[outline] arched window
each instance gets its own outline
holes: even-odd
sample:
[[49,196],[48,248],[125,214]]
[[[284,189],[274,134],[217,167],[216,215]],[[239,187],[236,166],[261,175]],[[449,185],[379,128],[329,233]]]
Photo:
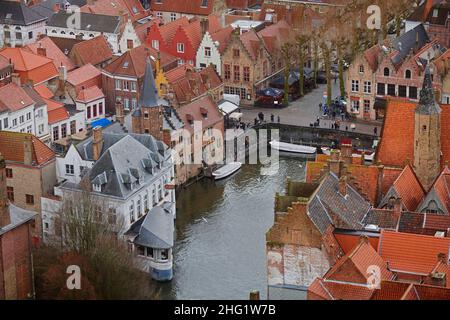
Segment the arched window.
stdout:
[[94,38],[94,34],[90,34],[89,37]]
[[76,34],[74,32],[70,32],[69,35],[73,35],[72,36]]
[[411,69],[410,71],[409,69],[405,71],[405,78],[407,79],[411,79]]
[[388,67],[384,68],[384,76],[390,76],[390,71]]
[[65,35],[67,33],[65,31],[61,31],[61,34]]
[[15,30],[19,30],[20,32],[21,28],[22,27],[17,26],[16,25]]
[[57,31],[55,30],[50,31],[53,33],[57,33]]

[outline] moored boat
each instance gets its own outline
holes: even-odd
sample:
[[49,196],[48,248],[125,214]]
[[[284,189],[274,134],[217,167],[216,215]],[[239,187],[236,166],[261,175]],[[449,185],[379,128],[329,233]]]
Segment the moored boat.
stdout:
[[217,180],[223,179],[229,176],[230,176],[236,172],[241,168],[242,164],[241,162],[233,162],[223,166],[212,173],[212,175],[216,181]]
[[280,151],[294,153],[311,155],[316,153],[317,149],[314,147],[307,146],[303,145],[299,145],[288,143],[281,142],[274,140],[269,143],[274,149],[275,149]]

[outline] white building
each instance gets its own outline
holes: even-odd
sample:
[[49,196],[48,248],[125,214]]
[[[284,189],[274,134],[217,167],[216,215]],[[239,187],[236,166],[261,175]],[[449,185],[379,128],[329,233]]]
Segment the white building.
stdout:
[[[172,254],[174,222],[176,211],[175,207],[174,174],[174,166],[170,149],[163,143],[148,135],[113,133],[106,128],[104,133],[100,127],[93,129],[93,136],[76,145],[71,145],[65,156],[57,159],[57,173],[60,184],[55,190],[55,195],[65,201],[71,201],[82,192],[81,183],[82,179],[91,184],[90,194],[93,200],[102,203],[102,207],[108,217],[108,221],[120,221],[122,228],[121,234],[133,247],[139,267],[153,276],[156,280],[171,280],[173,261]],[[55,222],[62,204],[59,200],[43,198],[44,241],[53,241],[58,233]]]
[[37,98],[38,96],[31,87],[22,87],[15,83],[11,83],[0,88],[0,130],[27,133],[31,133],[40,139],[45,142],[48,136],[47,105],[42,100]]
[[46,34],[51,37],[56,37],[63,38],[88,40],[96,37],[102,34],[108,42],[114,54],[120,53],[119,40],[121,37],[121,18],[117,16],[112,16],[88,13],[80,12],[74,13],[76,12],[61,10],[59,12],[54,14],[49,20],[46,27]]
[[24,46],[35,42],[40,34],[45,34],[45,25],[47,18],[41,15],[25,5],[19,2],[2,0],[0,3],[0,47],[7,45],[13,47],[20,46]]
[[57,142],[60,140],[76,134],[86,129],[86,122],[84,112],[76,109],[75,105],[65,105],[55,101],[51,101],[51,103],[60,104],[60,107],[48,111],[50,133],[51,135],[51,142]]
[[93,86],[88,88],[82,89],[79,93],[76,99],[76,110],[82,112],[83,112],[86,124],[90,124],[94,121],[99,120],[105,118],[105,96],[100,88]]
[[205,68],[211,64],[214,66],[218,74],[222,76],[222,71],[221,67],[222,63],[221,56],[223,53],[230,38],[233,28],[229,26],[211,34],[207,31],[206,31],[200,44],[196,57],[196,67],[201,69]]
[[124,27],[124,31],[123,31],[119,41],[119,51],[122,53],[137,47],[142,44],[130,18],[128,19]]

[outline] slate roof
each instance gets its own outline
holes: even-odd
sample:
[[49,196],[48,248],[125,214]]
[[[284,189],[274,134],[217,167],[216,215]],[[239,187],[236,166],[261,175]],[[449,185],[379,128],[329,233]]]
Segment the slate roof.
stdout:
[[425,115],[440,114],[441,110],[436,100],[431,77],[430,67],[428,64],[425,71],[425,75],[423,83],[423,87],[420,93],[420,98],[419,103],[415,111],[416,113]]
[[[33,11],[37,12],[40,15],[44,17],[49,18],[55,13],[54,10],[54,5],[59,4],[61,8],[65,2],[64,0],[43,0],[38,3],[30,7]],[[70,4],[76,6],[81,7],[86,4],[86,0],[70,0]]]
[[397,65],[407,57],[410,53],[412,48],[417,48],[419,49],[426,45],[430,40],[424,27],[421,23],[413,29],[405,33],[392,41],[394,47],[398,52],[392,59],[394,64]]
[[[97,14],[88,13],[80,12],[80,28],[79,30],[103,32],[108,33],[119,33],[121,18],[117,16],[113,16]],[[60,11],[51,17],[47,23],[47,25],[52,27],[67,28],[67,20],[72,14],[64,11]]]
[[322,234],[325,232],[327,227],[331,224],[338,228],[347,229],[360,230],[363,226],[362,222],[371,207],[370,203],[363,198],[357,191],[347,184],[347,196],[345,197],[339,193],[339,178],[331,172],[325,176],[310,202],[308,214],[313,222]]
[[147,214],[132,225],[129,231],[126,232],[126,235],[136,236],[133,241],[134,244],[146,247],[162,249],[169,249],[173,247],[174,243],[174,216],[172,210],[175,204],[167,202],[160,206],[153,207]]
[[9,24],[26,26],[35,23],[48,19],[30,8],[19,2],[2,0],[0,3],[0,24]]
[[14,204],[10,203],[8,208],[10,216],[11,222],[8,226],[0,227],[0,236],[11,230],[12,230],[25,223],[33,219],[37,214],[36,212],[25,210],[14,205]]

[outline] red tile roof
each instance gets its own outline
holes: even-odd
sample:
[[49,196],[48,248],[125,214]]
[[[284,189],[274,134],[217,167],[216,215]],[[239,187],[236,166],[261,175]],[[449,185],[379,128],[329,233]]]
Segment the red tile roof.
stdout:
[[439,198],[441,202],[446,208],[449,213],[450,211],[450,169],[446,166],[445,166],[442,172],[433,185],[430,190],[434,190]]
[[433,270],[437,263],[438,259],[438,254],[445,254],[448,260],[450,245],[450,238],[442,238],[422,235],[394,232],[382,230],[379,243],[378,252],[385,261],[389,262],[390,270],[408,273],[427,275]]
[[388,281],[382,281],[380,287],[380,289],[376,290],[371,298],[371,300],[401,300],[405,293],[411,285],[411,284],[407,283]]
[[221,29],[213,33],[210,33],[211,37],[214,42],[218,42],[219,46],[218,47],[218,52],[223,53],[229,40],[230,40],[233,29],[233,27],[232,26],[228,26],[226,27]]
[[50,90],[45,84],[41,84],[36,86],[35,85],[34,89],[40,96],[44,98],[51,99],[54,95]]
[[62,65],[66,67],[68,71],[75,69],[75,65],[59,48],[49,37],[45,37],[40,39],[33,43],[26,46],[25,48],[28,49],[35,54],[38,54],[38,48],[44,48],[45,50],[46,57],[52,60],[55,67],[58,68]]
[[371,299],[372,300],[450,300],[450,289],[446,288],[432,286],[428,285],[409,283],[389,281],[382,281],[380,288],[375,291]]
[[105,97],[105,96],[102,91],[98,86],[91,86],[93,87],[86,88],[81,90],[78,95],[76,99],[76,101],[86,103],[103,98]]
[[384,166],[404,167],[407,160],[413,161],[414,155],[414,146],[413,142],[414,138],[414,111],[417,105],[415,103],[400,99],[388,99],[385,120],[382,131],[381,140],[378,147],[376,155],[376,159],[380,161]]
[[401,198],[403,203],[408,211],[415,211],[423,199],[425,195],[425,191],[410,165],[407,165],[399,176],[394,183],[393,187]]
[[5,131],[0,131],[0,154],[2,154],[7,161],[22,163],[24,162],[24,143],[27,138],[31,138],[32,142],[32,158],[35,164],[40,165],[46,164],[49,161],[55,159],[55,153],[47,146],[37,138],[31,134],[25,133],[21,133]]
[[[414,110],[418,104],[399,98],[390,98],[388,100],[385,121],[383,126],[381,140],[377,150],[376,159],[386,166],[403,167],[407,159],[414,161]],[[450,161],[450,139],[446,139],[450,134],[450,105],[441,105],[441,137],[442,165],[447,161]]]
[[186,17],[182,17],[176,20],[159,27],[159,30],[162,37],[165,43],[167,44],[172,41],[173,38],[176,32],[179,28],[181,26],[185,26],[189,25],[189,19]]
[[381,186],[381,191],[383,197],[388,191],[400,175],[402,173],[403,169],[397,168],[384,167],[381,179],[382,179]]
[[432,230],[432,232],[437,231],[446,231],[450,229],[450,216],[444,215],[440,215],[428,213],[426,215],[425,213],[424,224],[424,228],[427,229]]
[[169,84],[175,83],[185,77],[188,70],[193,72],[194,68],[194,67],[188,64],[184,64],[177,67],[165,73],[165,76]]
[[365,286],[352,284],[348,283],[344,283],[329,281],[319,278],[317,278],[310,286],[308,289],[308,300],[369,300],[373,294],[373,290]]
[[47,99],[43,98],[43,99],[47,105],[48,119],[49,124],[52,124],[57,123],[61,121],[69,119],[69,114],[66,109],[63,103],[60,103],[50,99]]
[[98,65],[107,61],[113,58],[113,52],[107,41],[104,36],[100,35],[99,36],[85,41],[80,42],[74,45],[70,53],[71,56],[73,57],[77,64],[81,66],[87,64]]
[[150,10],[145,10],[139,0],[96,0],[91,3],[89,3],[81,7],[81,12],[107,15],[114,16],[118,16],[122,15],[128,17],[130,17],[133,22],[146,17],[150,14]]
[[[216,103],[212,99],[209,95],[204,97],[196,100],[184,106],[180,107],[177,111],[180,117],[185,124],[185,129],[186,129],[193,133],[194,127],[189,124],[189,119],[196,121],[202,121],[203,129],[210,128],[221,122],[223,123],[223,117],[218,108]],[[202,115],[203,109],[207,111],[207,118]]]
[[189,14],[206,16],[211,14],[213,9],[214,1],[216,0],[211,0],[207,1],[207,6],[205,7],[202,6],[203,0],[178,1],[168,0],[161,0],[160,2],[156,1],[151,1],[151,9],[156,12],[169,12]]
[[23,48],[6,48],[0,51],[0,55],[8,59],[11,59],[14,66],[14,70],[22,73],[21,78],[24,82],[29,80],[33,81],[34,84],[38,84],[45,81],[52,79],[58,76],[58,71],[53,63],[53,60],[46,57],[40,56],[29,51]]
[[101,71],[95,67],[91,64],[87,64],[83,66],[68,73],[67,80],[67,82],[75,86],[97,77],[101,75]]
[[[119,75],[130,76],[134,77],[139,78],[143,77],[145,72],[145,65],[146,57],[150,54],[153,70],[155,70],[155,62],[158,56],[158,51],[152,48],[145,45],[141,45],[137,47],[130,50],[123,54],[118,58],[105,67],[105,71],[113,75]],[[161,67],[164,69],[172,64],[176,63],[177,59],[169,54],[160,51]]]
[[[27,94],[23,88],[14,83],[10,83],[6,85],[1,87],[0,88],[0,100],[3,104],[3,108],[5,108],[12,111],[16,111],[22,109],[31,105],[34,103],[33,99]],[[0,105],[0,111],[2,108]]]

